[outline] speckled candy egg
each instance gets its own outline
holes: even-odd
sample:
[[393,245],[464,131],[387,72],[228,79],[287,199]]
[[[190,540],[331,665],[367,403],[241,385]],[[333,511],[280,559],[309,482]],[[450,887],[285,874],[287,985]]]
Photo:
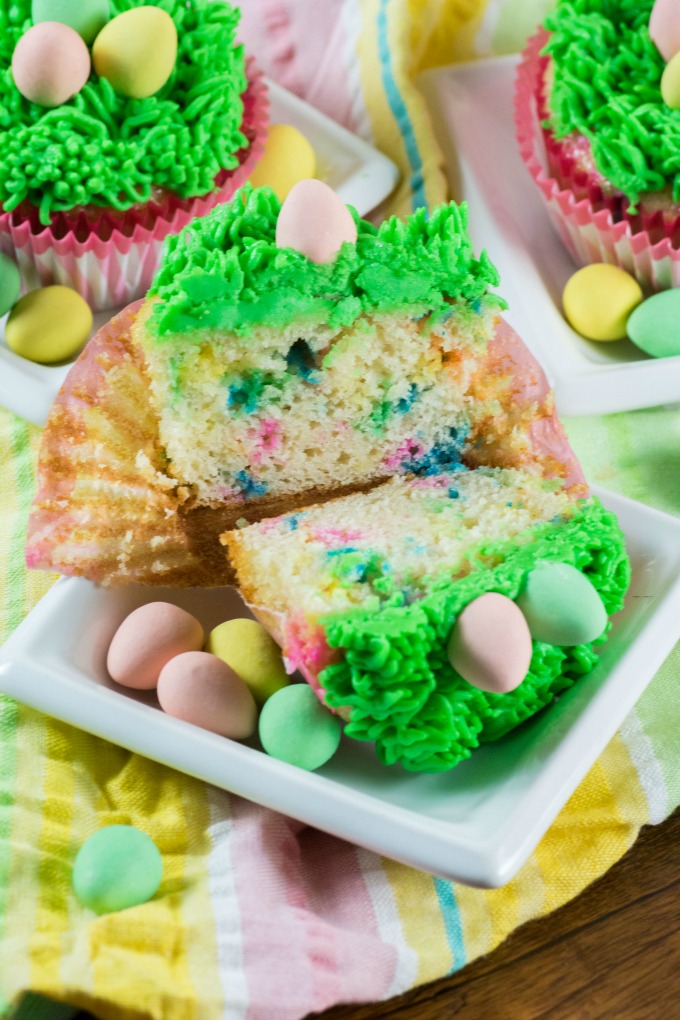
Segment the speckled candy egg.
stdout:
[[77,32],[87,44],[91,43],[110,18],[110,0],[32,0],[31,16],[34,24],[50,21],[64,23]]
[[680,49],[680,0],[656,0],[650,16],[649,29],[650,37],[665,60],[669,61]]
[[14,352],[27,359],[40,364],[54,364],[65,361],[77,353],[87,340],[92,329],[93,319],[88,303],[75,291],[65,286],[55,285],[29,292],[14,305],[7,322],[5,334],[7,344]]
[[254,620],[246,618],[234,618],[223,623],[211,631],[204,650],[221,658],[240,676],[258,703],[262,704],[278,690],[288,685],[291,681],[285,670],[280,648],[263,626]]
[[104,27],[95,40],[92,51],[92,57],[95,70],[100,77],[107,79],[118,94],[131,98],[140,99],[154,95],[166,84],[174,69],[177,56],[178,40],[176,27],[170,15],[158,7],[147,5],[129,10],[117,16]]
[[619,266],[597,263],[582,268],[570,277],[563,291],[563,306],[566,317],[572,327],[585,338],[596,341],[607,342],[622,339],[626,336],[628,317],[643,300],[643,292],[636,280]]
[[152,689],[156,687],[162,668],[175,656],[200,649],[204,640],[204,632],[200,623],[190,614],[174,604],[158,601],[141,606],[126,617],[117,630],[110,645],[107,658],[107,668],[113,680],[125,686],[137,689]]
[[276,243],[278,247],[295,249],[305,255],[312,261],[319,264],[330,262],[335,258],[344,242],[355,243],[357,238],[357,227],[347,207],[329,186],[318,180],[306,180],[298,183],[293,187],[281,208],[276,224]]
[[263,154],[250,177],[250,182],[254,187],[267,186],[272,187],[280,202],[283,202],[295,184],[303,180],[314,177],[316,170],[316,158],[313,148],[305,136],[293,126],[285,124],[275,124],[270,127],[265,143]]
[[560,646],[573,646],[593,641],[602,635],[607,625],[608,616],[600,595],[585,575],[572,565],[561,563],[541,563],[528,574],[524,586],[517,599],[517,603],[524,615],[534,639]]
[[666,357],[680,355],[680,289],[674,288],[654,295],[641,304],[633,313],[628,322],[628,333],[630,338],[639,348],[652,357]]
[[529,670],[532,654],[532,640],[526,620],[517,605],[507,596],[497,593],[487,593],[470,602],[457,617],[448,644],[448,656],[452,666],[468,683],[489,693],[502,694],[513,690],[523,681]]
[[235,739],[245,739],[253,734],[257,720],[257,709],[252,695],[240,677],[221,659],[207,652],[197,651],[184,653],[173,658],[163,667],[158,680],[157,694],[161,707],[168,714],[218,734]]
[[51,108],[57,107],[67,102],[83,88],[89,77],[91,66],[89,51],[83,40],[73,28],[57,22],[43,22],[32,27],[22,36],[15,48],[12,59],[12,76],[17,89],[25,98],[38,105]]

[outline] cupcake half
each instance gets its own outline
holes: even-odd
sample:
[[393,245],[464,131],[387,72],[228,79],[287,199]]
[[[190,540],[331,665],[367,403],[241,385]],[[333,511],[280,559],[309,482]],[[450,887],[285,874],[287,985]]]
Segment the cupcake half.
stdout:
[[569,3],[562,1],[527,45],[518,73],[515,102],[516,130],[521,156],[542,194],[553,223],[574,259],[583,266],[597,261],[615,264],[633,274],[646,289],[659,290],[680,284],[680,112],[669,108],[661,96],[661,79],[666,63],[648,34],[652,0],[635,3],[577,0]]
[[[196,0],[190,6],[180,0],[167,0],[162,9],[171,16],[177,29],[178,51],[173,73],[158,93],[146,99],[130,99],[119,94],[93,71],[87,84],[72,100],[52,110],[31,102],[19,93],[10,70],[15,47],[31,24],[31,0],[0,0],[0,108],[7,116],[0,120],[0,249],[18,262],[25,290],[55,282],[74,287],[96,311],[124,304],[146,293],[158,265],[165,238],[227,199],[247,179],[262,151],[268,104],[262,78],[234,39],[240,12],[226,4]],[[110,18],[145,4],[111,1]]]

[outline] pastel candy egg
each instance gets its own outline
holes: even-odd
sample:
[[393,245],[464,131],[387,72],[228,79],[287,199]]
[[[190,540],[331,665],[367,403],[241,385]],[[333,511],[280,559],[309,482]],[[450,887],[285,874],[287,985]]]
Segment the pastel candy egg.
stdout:
[[92,312],[83,298],[75,291],[67,287],[56,285],[29,292],[14,305],[7,322],[5,334],[7,343],[14,352],[34,362],[45,364],[59,363],[72,357],[86,342],[92,329]]
[[656,0],[651,13],[649,24],[649,34],[664,60],[669,61],[680,49],[680,0]]
[[661,82],[661,94],[664,101],[669,108],[673,110],[680,109],[680,52],[675,54],[667,65],[662,75]]
[[470,684],[489,693],[507,693],[519,686],[528,673],[532,655],[532,640],[527,623],[517,605],[510,598],[498,593],[487,593],[470,602],[456,618],[448,643],[448,657],[453,668]]
[[643,300],[643,292],[635,279],[618,266],[596,263],[578,270],[569,280],[563,292],[563,305],[566,318],[575,330],[588,339],[598,341],[612,341],[622,339],[626,336],[627,320],[631,313]]
[[254,187],[269,186],[276,194],[280,202],[283,202],[294,185],[300,181],[314,177],[316,170],[316,157],[312,146],[303,134],[293,126],[284,124],[275,124],[270,127],[264,146],[263,154],[250,177],[250,182]]
[[139,607],[124,619],[115,634],[109,648],[107,658],[107,669],[113,680],[125,686],[142,690],[155,688],[161,671],[168,661],[179,654],[201,649],[204,639],[204,632],[200,623],[189,613],[171,603],[157,601]]
[[14,261],[4,254],[0,254],[0,316],[4,316],[13,306],[17,301],[19,297],[21,284],[19,271]]
[[163,667],[158,680],[157,694],[162,709],[168,714],[218,734],[235,739],[245,739],[252,735],[256,727],[257,711],[254,699],[243,681],[222,659],[203,651],[194,651],[181,654],[173,658]]
[[356,224],[345,204],[326,184],[317,180],[303,180],[294,186],[283,203],[277,220],[276,231],[276,243],[278,247],[295,249],[317,264],[330,262],[335,258],[344,242],[355,243],[357,238]]
[[280,760],[307,770],[315,770],[327,762],[337,752],[342,732],[342,721],[323,706],[310,686],[296,683],[281,689],[270,697],[262,709],[259,724],[259,734],[262,745],[268,754]]
[[174,69],[177,56],[178,42],[177,32],[174,21],[165,11],[158,7],[147,5],[129,10],[112,19],[102,30],[95,40],[92,51],[93,64],[97,74],[109,81],[116,92],[129,98],[142,99],[154,95],[166,84]]
[[40,106],[52,108],[60,106],[68,101],[84,87],[90,75],[91,63],[87,47],[76,31],[67,25],[56,22],[43,22],[32,27],[21,37],[14,50],[11,67],[14,83],[21,94],[30,101]]
[[628,324],[628,333],[631,340],[646,353],[654,357],[665,357],[680,355],[680,289],[671,289],[654,295],[641,304],[630,317]]
[[252,619],[239,618],[226,621],[210,632],[205,647],[206,651],[217,656],[230,666],[244,682],[258,703],[262,704],[275,692],[290,683],[290,678],[286,673],[280,649],[274,640],[263,626]]
[[99,914],[117,911],[145,903],[155,895],[162,881],[163,864],[160,852],[149,836],[133,826],[118,824],[101,828],[81,846],[74,863],[72,881],[75,893],[80,902]]
[[600,595],[585,575],[573,566],[562,563],[546,563],[538,566],[529,573],[522,591],[517,599],[517,604],[524,614],[532,636],[536,640],[560,646],[573,646],[593,641],[603,633],[608,621],[608,616]]
[[77,32],[86,43],[91,43],[98,33],[108,21],[110,16],[110,0],[44,0],[32,0],[31,14],[34,25],[46,21],[59,22],[67,25]]

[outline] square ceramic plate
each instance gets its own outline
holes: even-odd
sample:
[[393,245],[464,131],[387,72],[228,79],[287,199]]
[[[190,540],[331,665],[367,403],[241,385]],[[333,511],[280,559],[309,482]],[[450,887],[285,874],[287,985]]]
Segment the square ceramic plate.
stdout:
[[[270,101],[270,118],[272,123],[286,123],[297,127],[313,145],[318,163],[318,176],[332,187],[344,201],[355,206],[362,217],[388,196],[398,181],[399,171],[391,160],[308,104],[267,79]],[[55,366],[38,365],[21,358],[8,348],[4,340],[5,319],[0,319],[0,404],[37,425],[44,425],[50,407],[72,363]],[[94,332],[120,309],[95,315]]]
[[538,190],[520,158],[515,138],[513,100],[517,57],[510,56],[444,68],[425,73],[418,81],[430,108],[445,157],[452,195],[470,202],[470,232],[476,248],[486,248],[501,274],[500,291],[509,303],[508,319],[542,364],[555,391],[559,413],[566,415],[602,414],[680,401],[680,357],[657,359],[647,357],[628,340],[608,344],[586,341],[571,329],[561,314],[561,295],[567,280],[578,269],[553,228]]
[[309,773],[269,757],[253,741],[250,747],[212,734],[161,713],[153,694],[137,694],[116,686],[106,675],[105,658],[110,639],[127,612],[151,598],[173,601],[193,612],[208,630],[231,616],[245,613],[235,589],[152,590],[136,586],[103,590],[82,579],[60,580],[28,616],[0,652],[0,690],[52,716],[338,836],[428,872],[476,885],[496,887],[510,881],[634,704],[680,635],[680,521],[618,496],[599,493],[605,504],[617,513],[626,537],[634,571],[631,588],[596,668],[558,701],[502,740],[482,748],[454,770],[440,775],[417,775],[380,765],[371,746],[344,738],[337,756],[317,773]]

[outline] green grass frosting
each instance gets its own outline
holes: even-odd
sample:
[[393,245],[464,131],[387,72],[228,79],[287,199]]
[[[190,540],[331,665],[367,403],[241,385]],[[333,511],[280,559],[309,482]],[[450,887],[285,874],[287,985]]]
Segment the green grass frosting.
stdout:
[[566,648],[535,641],[529,674],[518,688],[508,694],[490,694],[479,690],[460,678],[447,659],[447,642],[456,617],[466,605],[485,592],[494,591],[516,599],[527,575],[538,562],[564,562],[581,570],[599,592],[609,616],[621,608],[631,575],[624,539],[614,515],[604,509],[597,499],[580,502],[573,515],[532,529],[511,540],[480,544],[470,556],[473,570],[459,581],[440,576],[424,599],[409,605],[386,605],[379,610],[357,609],[327,616],[322,621],[330,647],[344,650],[343,661],[323,669],[319,678],[331,707],[350,706],[347,735],[375,743],[378,755],[385,764],[399,763],[410,771],[444,772],[466,758],[480,743],[496,740],[538,711],[592,668],[598,658],[593,643]]
[[550,127],[559,139],[575,131],[590,140],[597,170],[630,200],[632,212],[641,194],[671,186],[674,202],[680,198],[680,111],[671,110],[661,98],[660,81],[666,64],[649,36],[648,26],[653,4],[652,0],[560,0],[556,10],[544,22],[552,34],[545,50],[554,62],[554,83],[550,99],[551,115]]
[[[178,58],[169,82],[154,96],[147,99],[128,99],[116,94],[108,82],[92,72],[89,82],[79,94],[63,106],[48,110],[25,99],[15,86],[11,71],[12,54],[18,41],[31,25],[31,0],[0,0],[0,206],[9,212],[26,202],[39,209],[41,222],[48,224],[53,213],[91,204],[121,210],[150,200],[154,188],[166,189],[183,199],[209,193],[219,171],[237,166],[235,153],[248,142],[240,130],[243,113],[241,97],[247,86],[243,48],[233,43],[240,12],[220,0],[157,0],[154,5],[166,11],[175,21],[179,40]],[[144,0],[110,0],[111,17],[144,4]]]
[[392,216],[377,228],[350,209],[358,228],[357,244],[344,243],[336,259],[328,264],[317,264],[291,248],[277,248],[275,238],[280,204],[272,189],[246,186],[228,202],[166,241],[162,263],[149,294],[158,298],[149,329],[159,339],[200,329],[219,329],[247,336],[255,325],[280,327],[301,319],[314,319],[338,327],[351,324],[364,310],[383,311],[420,306],[446,317],[451,311],[451,301],[499,308],[505,305],[487,290],[498,283],[498,273],[485,252],[475,260],[468,232],[467,205],[451,203],[438,207],[429,217],[423,208],[404,221]]

